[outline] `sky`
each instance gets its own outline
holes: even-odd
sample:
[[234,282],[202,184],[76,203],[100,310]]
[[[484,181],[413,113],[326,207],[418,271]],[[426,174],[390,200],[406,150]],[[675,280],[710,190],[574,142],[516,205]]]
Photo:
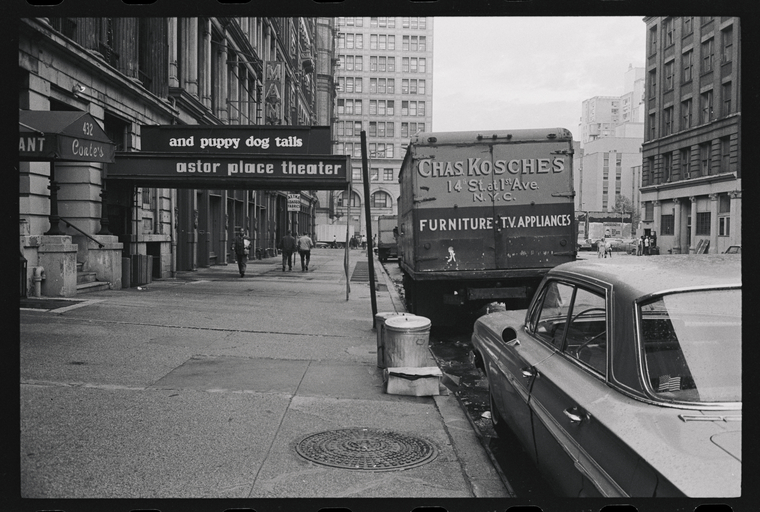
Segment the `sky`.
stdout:
[[644,67],[646,27],[642,16],[631,17],[435,17],[434,25],[433,131],[462,131],[486,129],[565,128],[572,132],[575,140],[580,140],[579,124],[583,100],[597,96],[618,96],[624,93],[624,76],[629,67]]

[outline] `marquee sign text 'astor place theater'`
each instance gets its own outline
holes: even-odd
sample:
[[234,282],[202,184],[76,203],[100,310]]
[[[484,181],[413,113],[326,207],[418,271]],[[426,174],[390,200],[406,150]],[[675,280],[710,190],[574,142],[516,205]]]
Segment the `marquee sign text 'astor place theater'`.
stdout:
[[341,155],[330,155],[329,127],[193,126],[182,127],[170,126],[147,126],[142,128],[143,151],[118,153],[117,163],[109,168],[108,179],[136,181],[147,186],[181,188],[246,188],[276,190],[286,189],[341,190],[348,186],[349,157]]

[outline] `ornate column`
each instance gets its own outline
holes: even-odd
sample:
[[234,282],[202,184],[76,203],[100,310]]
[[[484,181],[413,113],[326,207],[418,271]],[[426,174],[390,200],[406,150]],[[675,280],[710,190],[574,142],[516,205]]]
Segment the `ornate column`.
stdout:
[[694,195],[688,199],[691,201],[691,217],[690,238],[689,254],[694,253],[696,246],[696,238],[697,216],[697,199]]
[[661,235],[661,200],[653,200],[653,232],[657,235],[658,239],[659,244],[659,238]]
[[191,95],[198,97],[199,93],[198,88],[198,18],[182,18],[181,43],[183,49],[182,54],[182,64],[181,68],[182,76],[182,82],[180,85]]
[[673,201],[674,206],[673,210],[674,224],[674,230],[673,245],[672,250],[673,254],[677,254],[681,253],[682,239],[682,235],[683,237],[681,226],[682,226],[681,219],[682,212],[681,211],[681,199],[676,197]]
[[715,254],[719,253],[718,246],[718,194],[712,193],[708,195],[710,202],[710,245],[708,251],[709,254]]

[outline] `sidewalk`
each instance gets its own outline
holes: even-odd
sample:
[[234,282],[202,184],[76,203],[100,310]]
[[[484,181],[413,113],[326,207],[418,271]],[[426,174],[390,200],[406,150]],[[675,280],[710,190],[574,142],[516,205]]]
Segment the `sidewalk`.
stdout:
[[[424,498],[419,505],[439,505],[439,499],[510,496],[454,396],[416,397],[385,394],[377,358],[369,282],[351,281],[347,300],[342,250],[314,249],[309,271],[282,272],[279,257],[249,262],[245,278],[239,276],[235,264],[187,272],[143,287],[83,295],[77,307],[58,310],[24,310],[20,311],[21,495],[30,498],[224,498],[259,511],[277,509],[276,502],[256,501],[262,498],[348,498],[387,497]],[[353,450],[376,451],[378,458],[390,455],[390,470],[346,469],[341,461],[314,462],[338,445],[338,453],[350,458]],[[379,262],[375,262],[378,312],[403,311],[403,305]],[[366,251],[352,250],[349,277],[358,261],[367,261]]]

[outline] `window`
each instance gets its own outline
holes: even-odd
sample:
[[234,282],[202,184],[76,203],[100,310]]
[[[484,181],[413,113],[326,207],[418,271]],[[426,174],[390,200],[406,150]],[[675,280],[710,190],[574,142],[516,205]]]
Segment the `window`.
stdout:
[[378,48],[378,35],[376,34],[371,34],[370,37],[370,49],[373,50],[377,50]]
[[683,26],[683,36],[685,36],[693,33],[693,16],[685,16],[682,18]]
[[729,27],[722,31],[721,36],[722,42],[721,63],[727,63],[732,61],[733,42],[733,27]]
[[534,329],[535,336],[552,345],[559,350],[562,348],[573,292],[573,288],[565,284],[554,281],[547,284],[544,288],[544,292],[539,306],[536,311],[536,321]]
[[730,236],[730,217],[726,216],[724,217],[719,217],[719,236]]
[[674,116],[673,107],[669,107],[664,109],[663,114],[663,136],[671,135],[673,132]]
[[693,49],[683,53],[682,58],[682,64],[683,74],[682,83],[686,83],[691,81],[693,77]]
[[713,120],[714,116],[713,105],[713,90],[708,90],[700,95],[700,110],[701,114],[700,123],[703,124],[707,123]]
[[720,151],[720,167],[719,172],[721,173],[730,172],[730,137],[724,137],[720,139],[719,149]]
[[688,402],[720,402],[741,401],[742,383],[742,289],[734,288],[678,292],[656,297],[638,307],[638,327],[639,344],[643,351],[643,362],[646,380],[651,392],[661,400]]
[[665,76],[665,91],[669,91],[673,90],[674,86],[675,68],[675,62],[672,60],[665,64],[664,68]]
[[535,310],[531,312],[528,329],[533,335],[563,352],[567,356],[577,360],[599,372],[606,373],[607,354],[606,349],[607,344],[606,301],[602,293],[592,292],[586,289],[555,281],[549,281],[543,289]]
[[692,99],[690,98],[681,102],[681,130],[685,130],[692,127]]
[[660,231],[661,235],[674,235],[674,215],[670,214],[661,216]]
[[701,52],[702,58],[701,73],[707,73],[713,71],[714,51],[714,39],[710,38],[702,43],[701,48]]
[[690,148],[685,148],[680,150],[681,179],[690,179]]
[[371,168],[370,171],[370,181],[374,182],[379,181],[379,169],[377,168]]
[[371,197],[371,207],[376,208],[389,208],[392,206],[390,201],[390,197],[387,193],[382,191],[379,191],[374,193]]
[[644,220],[649,221],[653,221],[654,219],[654,206],[653,202],[646,202],[645,205],[645,216]]
[[361,169],[359,168],[353,168],[352,171],[352,180],[355,182],[361,181]]
[[389,169],[387,168],[383,170],[383,181],[392,181],[393,179],[393,169]]
[[710,230],[711,212],[698,212],[697,216],[696,235],[710,236]]
[[670,182],[672,173],[672,153],[666,153],[662,155],[663,159],[663,169],[662,182]]
[[654,140],[656,137],[656,118],[655,114],[650,114],[649,117],[649,140]]
[[727,116],[731,114],[732,92],[732,82],[727,82],[721,85],[722,103],[722,116]]
[[700,155],[699,164],[699,176],[706,176],[710,174],[711,147],[711,142],[699,144],[699,151]]
[[656,85],[657,87],[656,78],[656,70],[653,70],[649,72],[649,94],[650,98],[654,98],[656,96],[657,90]]
[[719,236],[730,236],[730,196],[727,194],[722,194],[718,196],[719,232]]
[[674,25],[674,21],[672,18],[668,18],[663,21],[664,46],[666,48],[673,45],[675,36]]
[[649,37],[649,55],[653,55],[657,53],[657,26],[650,28]]
[[363,49],[363,34],[356,34],[355,39],[355,48],[359,49]]

